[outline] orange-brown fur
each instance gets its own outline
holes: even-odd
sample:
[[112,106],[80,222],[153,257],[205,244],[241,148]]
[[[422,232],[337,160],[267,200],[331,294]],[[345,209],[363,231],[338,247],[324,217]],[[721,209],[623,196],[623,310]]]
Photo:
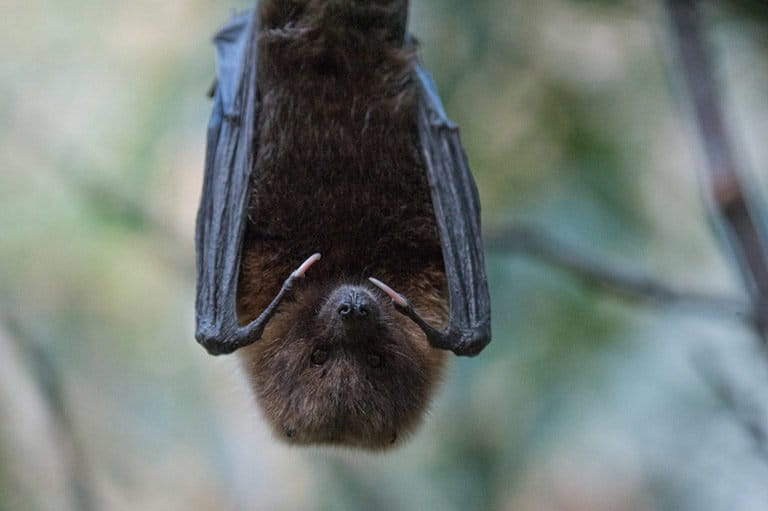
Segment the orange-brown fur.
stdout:
[[[410,77],[414,53],[399,44],[392,23],[405,0],[370,0],[371,12],[357,6],[354,19],[365,19],[364,27],[344,24],[344,1],[292,0],[262,2],[259,41],[259,87],[261,95],[258,147],[238,294],[238,315],[243,325],[256,317],[276,295],[284,279],[311,253],[320,252],[324,258],[314,265],[268,325],[261,339],[240,353],[244,367],[264,414],[280,438],[293,443],[339,444],[383,449],[412,430],[421,418],[445,366],[445,353],[430,347],[419,327],[395,310],[384,295],[374,290],[381,312],[381,341],[371,346],[338,345],[338,357],[321,367],[309,362],[313,348],[327,342],[326,326],[318,314],[329,294],[341,284],[365,285],[368,276],[375,276],[407,296],[427,321],[441,327],[447,320],[447,290],[438,235],[418,141],[416,122],[416,91]],[[374,350],[385,359],[382,367],[375,369],[364,364],[366,350]]]

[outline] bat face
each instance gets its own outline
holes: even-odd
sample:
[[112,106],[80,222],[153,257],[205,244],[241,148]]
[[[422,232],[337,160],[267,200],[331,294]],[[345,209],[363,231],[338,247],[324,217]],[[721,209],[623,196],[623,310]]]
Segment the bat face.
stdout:
[[262,409],[278,438],[293,444],[333,444],[372,449],[385,449],[394,445],[415,427],[421,418],[443,369],[445,354],[428,346],[423,334],[392,308],[387,298],[370,288],[346,284],[335,286],[312,285],[308,276],[294,301],[286,305],[266,330],[261,341],[242,351],[246,371]]

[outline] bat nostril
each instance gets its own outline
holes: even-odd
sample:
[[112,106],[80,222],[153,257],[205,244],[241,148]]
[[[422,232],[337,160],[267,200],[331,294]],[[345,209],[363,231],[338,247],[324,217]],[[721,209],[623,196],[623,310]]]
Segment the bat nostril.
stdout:
[[344,301],[336,308],[337,313],[343,320],[364,320],[371,316],[372,310],[371,304],[365,299],[355,295]]

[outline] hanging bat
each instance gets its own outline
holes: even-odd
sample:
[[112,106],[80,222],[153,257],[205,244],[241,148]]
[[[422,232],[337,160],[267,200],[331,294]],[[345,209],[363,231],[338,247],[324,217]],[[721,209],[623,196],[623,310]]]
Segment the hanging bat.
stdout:
[[263,412],[279,439],[295,444],[326,444],[381,449],[394,445],[417,426],[441,376],[448,352],[476,356],[490,341],[490,308],[481,242],[479,199],[455,125],[447,119],[434,85],[416,58],[416,42],[406,31],[408,0],[263,0],[254,11],[236,17],[216,35],[217,67],[213,112],[209,127],[203,192],[197,220],[197,339],[213,356],[239,351],[242,365]]

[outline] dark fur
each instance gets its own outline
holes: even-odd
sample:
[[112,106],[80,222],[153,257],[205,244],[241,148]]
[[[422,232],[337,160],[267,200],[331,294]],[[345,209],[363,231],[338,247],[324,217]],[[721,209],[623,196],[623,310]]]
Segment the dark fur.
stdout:
[[[445,362],[445,353],[430,347],[421,331],[408,319],[395,311],[388,299],[373,289],[381,311],[376,342],[356,343],[333,337],[328,320],[320,312],[328,296],[341,284],[361,284],[374,275],[409,297],[428,322],[442,326],[447,319],[447,286],[442,265],[441,248],[418,144],[415,90],[410,78],[414,52],[401,46],[405,1],[275,1],[261,3],[259,149],[253,182],[238,296],[238,316],[243,325],[257,316],[276,294],[283,280],[310,254],[321,251],[323,259],[310,269],[292,301],[286,302],[268,325],[260,341],[241,351],[245,368],[263,410],[278,435],[289,442],[339,444],[383,449],[413,429],[423,415]],[[332,356],[322,367],[311,363],[311,354],[318,345],[328,347]],[[373,369],[367,361],[371,352],[382,357],[383,367]]]

